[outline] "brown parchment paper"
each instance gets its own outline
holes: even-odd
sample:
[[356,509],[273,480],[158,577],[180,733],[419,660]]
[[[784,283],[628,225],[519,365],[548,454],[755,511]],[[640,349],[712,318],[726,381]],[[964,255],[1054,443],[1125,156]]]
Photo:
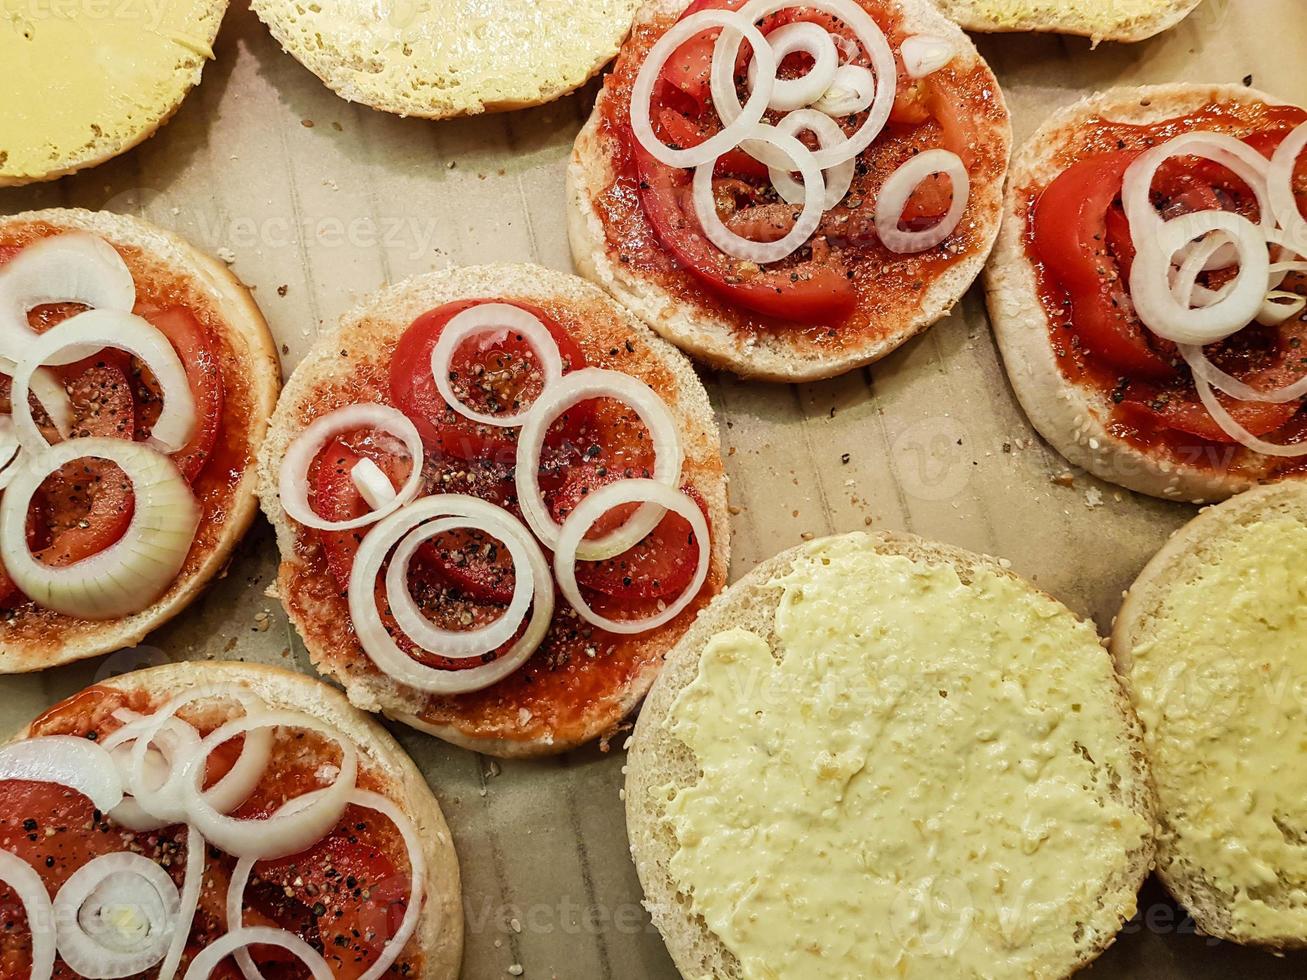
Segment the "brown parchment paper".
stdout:
[[[378,113],[342,102],[279,48],[241,1],[235,0],[201,85],[157,137],[105,166],[50,184],[0,191],[0,212],[76,205],[139,214],[220,255],[251,285],[277,337],[288,374],[323,327],[381,284],[446,265],[521,260],[571,270],[564,225],[563,176],[572,140],[593,103],[595,86],[541,109],[436,124]],[[1013,567],[1106,630],[1124,589],[1169,533],[1193,515],[1195,508],[1143,498],[1074,472],[1033,433],[1007,385],[977,288],[951,316],[877,365],[830,382],[790,387],[754,384],[704,373],[722,428],[734,513],[734,577],[807,536],[868,527],[907,530],[1009,559]],[[490,980],[520,965],[525,977],[675,980],[677,974],[643,911],[622,820],[622,742],[539,762],[494,762],[393,725],[441,799],[460,853],[468,924],[464,977]],[[1307,103],[1307,2],[1303,0],[1206,0],[1193,16],[1161,38],[1128,47],[1037,34],[979,39],[1005,90],[1020,142],[1055,108],[1112,85],[1186,80],[1253,83],[1287,100]],[[276,601],[264,595],[276,569],[273,535],[260,520],[221,579],[186,613],[135,650],[37,675],[0,678],[0,733],[13,730],[47,705],[110,673],[171,659],[240,659],[312,669]],[[1140,916],[1092,970],[1103,978],[1293,977],[1307,975],[1307,957],[1278,958],[1200,938],[1153,881],[1143,891]]]

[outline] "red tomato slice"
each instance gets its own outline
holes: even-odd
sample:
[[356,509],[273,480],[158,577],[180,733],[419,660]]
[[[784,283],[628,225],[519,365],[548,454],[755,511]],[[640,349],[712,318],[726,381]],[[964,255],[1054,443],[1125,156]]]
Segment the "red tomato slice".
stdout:
[[161,310],[143,309],[140,313],[166,336],[178,354],[185,368],[197,409],[197,427],[190,443],[172,457],[185,479],[192,483],[205,465],[216,442],[222,416],[225,392],[218,346],[212,334],[190,311],[183,307],[172,307]]
[[[493,458],[510,466],[515,456],[515,430],[480,426],[452,411],[440,394],[431,371],[431,354],[445,325],[458,313],[490,300],[466,300],[448,304],[419,316],[404,333],[392,356],[389,377],[392,402],[414,422],[428,448],[464,460],[483,460]],[[506,366],[533,363],[527,344],[512,335],[482,350],[464,344],[453,359],[451,370],[464,378],[504,372]],[[588,366],[583,352],[567,331],[543,311],[526,303],[513,304],[536,316],[546,326],[558,346],[566,372]],[[539,378],[535,370],[525,377],[513,377],[507,389],[508,399],[538,392]],[[467,398],[473,407],[491,414],[491,410],[475,391],[465,395],[456,381],[454,391]]]
[[1088,350],[1134,377],[1161,378],[1176,375],[1174,363],[1155,350],[1146,331],[1133,312],[1117,259],[1106,249],[1107,215],[1120,190],[1124,172],[1140,151],[1124,151],[1088,158],[1069,167],[1040,195],[1034,211],[1034,248],[1052,276],[1069,293],[1076,335]]
[[704,285],[732,303],[777,319],[807,323],[840,322],[852,311],[858,297],[845,269],[834,263],[809,262],[784,269],[749,269],[747,276],[741,271],[745,265],[723,254],[704,237],[693,209],[688,172],[664,166],[654,159],[628,134],[639,180],[641,202],[661,243]]
[[[669,144],[684,148],[698,146],[720,130],[720,126],[704,126],[691,120],[688,116],[670,107],[664,107],[658,111],[657,117],[662,128],[662,136]],[[714,170],[714,174],[725,174],[766,180],[770,178],[767,166],[737,147],[720,156]]]

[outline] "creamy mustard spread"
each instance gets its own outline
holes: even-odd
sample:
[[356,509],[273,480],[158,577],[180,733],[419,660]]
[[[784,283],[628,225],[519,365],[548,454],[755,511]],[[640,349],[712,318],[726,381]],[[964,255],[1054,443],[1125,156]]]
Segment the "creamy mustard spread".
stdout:
[[1155,16],[1166,0],[1037,0],[963,0],[952,4],[956,7],[965,7],[966,13],[973,18],[982,18],[1000,28],[1012,28],[1043,23],[1062,24],[1071,13],[1081,19],[1107,28],[1116,25],[1128,25],[1142,18]]
[[1224,894],[1234,931],[1264,936],[1301,936],[1307,929],[1307,604],[1307,526],[1286,516],[1257,521],[1216,543],[1197,573],[1172,588],[1147,623],[1147,639],[1134,647],[1130,683],[1145,733],[1165,829],[1163,856],[1181,864],[1188,875],[1199,875]]
[[1112,797],[1109,780],[1135,791],[1113,669],[1093,630],[1059,604],[1012,579],[982,569],[967,586],[950,566],[875,553],[866,534],[813,543],[775,585],[784,591],[775,615],[776,650],[757,634],[737,628],[715,635],[704,650],[698,674],[679,694],[665,724],[696,754],[703,775],[693,786],[669,792],[664,816],[680,845],[669,869],[679,889],[753,979],[1058,976],[1075,964],[1077,923],[1112,934],[1133,911],[1133,893],[1097,908],[1106,884],[1150,831],[1145,821]]
[[0,0],[0,65],[4,65],[5,89],[0,104],[0,176],[24,179],[42,176],[136,143],[167,117],[198,78],[205,60],[212,57],[211,46],[225,5],[199,0]]

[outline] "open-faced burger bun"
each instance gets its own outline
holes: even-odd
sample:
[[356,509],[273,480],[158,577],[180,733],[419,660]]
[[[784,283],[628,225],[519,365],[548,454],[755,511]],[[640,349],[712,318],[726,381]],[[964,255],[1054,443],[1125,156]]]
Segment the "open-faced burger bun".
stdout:
[[[375,791],[391,800],[413,823],[423,847],[427,872],[423,912],[409,949],[416,948],[422,959],[421,980],[455,980],[459,973],[463,943],[463,910],[458,859],[441,807],[419,770],[393,737],[371,718],[356,709],[337,690],[313,678],[281,668],[233,662],[181,663],[145,669],[100,681],[96,687],[143,697],[154,710],[189,689],[213,685],[238,685],[253,692],[271,708],[299,711],[341,732],[359,749],[359,773],[366,774]],[[30,726],[14,736],[18,739],[51,732],[47,728],[34,733]]]
[[471,0],[439,0],[433,3],[397,3],[383,13],[335,0],[308,5],[289,0],[256,0],[251,6],[281,46],[344,99],[401,115],[435,119],[523,108],[552,101],[582,86],[611,59],[626,34],[639,0],[581,0],[569,3],[542,3],[537,0],[499,0],[489,5]]
[[[1067,167],[1057,154],[1095,117],[1138,126],[1169,120],[1214,103],[1283,105],[1282,100],[1243,85],[1169,84],[1115,89],[1089,97],[1054,114],[1014,156],[1005,197],[1003,227],[986,270],[985,285],[990,318],[1012,387],[1033,426],[1066,459],[1100,478],[1155,497],[1200,502],[1222,499],[1258,483],[1256,466],[1218,468],[1175,459],[1162,459],[1112,434],[1105,421],[1112,409],[1111,394],[1069,382],[1059,369],[1051,339],[1049,322],[1039,295],[1036,267],[1027,250],[1023,198],[1032,186],[1045,187]],[[1196,448],[1193,457],[1206,460],[1207,454]]]
[[1087,36],[1096,42],[1104,40],[1129,42],[1140,41],[1170,29],[1197,7],[1201,0],[1119,0],[1109,4],[1080,2],[1076,0],[937,0],[940,9],[967,30],[982,32],[1009,32],[1026,31],[1060,33]]
[[224,396],[217,450],[224,454],[220,465],[206,465],[193,484],[203,511],[199,533],[173,586],[149,607],[122,619],[94,621],[78,619],[25,603],[0,619],[0,673],[31,671],[102,654],[131,645],[182,611],[223,568],[256,514],[255,483],[256,456],[280,389],[280,371],[274,344],[265,321],[248,289],[221,263],[172,234],[133,217],[78,209],[54,209],[17,214],[0,220],[0,245],[29,243],[46,236],[76,230],[92,233],[113,245],[126,262],[136,283],[138,308],[153,299],[161,305],[186,307],[210,330],[220,349]]
[[[338,328],[323,336],[287,382],[261,455],[260,495],[265,513],[275,527],[281,555],[278,591],[317,668],[342,684],[354,705],[385,714],[458,745],[499,756],[527,756],[561,752],[613,730],[641,700],[661,667],[662,658],[708,598],[724,586],[729,563],[730,522],[717,427],[707,395],[689,362],[592,285],[573,276],[531,265],[491,265],[454,269],[417,277],[387,288],[344,317]],[[489,689],[439,697],[397,684],[370,661],[355,637],[344,596],[323,567],[318,536],[287,517],[278,494],[278,467],[289,445],[309,420],[345,403],[387,400],[387,372],[396,343],[417,317],[449,302],[472,299],[534,304],[564,325],[591,365],[623,372],[647,382],[671,409],[685,449],[681,483],[692,485],[701,500],[712,532],[708,576],[698,597],[678,616],[661,628],[627,637],[614,649],[565,658],[561,668],[545,662],[550,638],[521,668]],[[569,670],[600,671],[606,660],[620,676],[601,678],[584,697],[568,696]],[[571,613],[560,592],[553,618]],[[551,712],[555,704],[568,716],[562,722]]]
[[[668,278],[635,267],[609,238],[599,203],[615,182],[613,142],[602,119],[612,76],[576,142],[568,172],[568,229],[574,263],[582,274],[605,289],[663,336],[696,358],[746,377],[797,383],[831,377],[878,360],[948,313],[976,279],[998,232],[1001,213],[1002,179],[1010,150],[1011,128],[999,86],[970,39],[927,0],[888,0],[884,5],[901,11],[904,35],[923,34],[946,39],[956,53],[950,68],[959,74],[983,71],[986,105],[964,110],[978,137],[974,144],[979,162],[971,167],[970,202],[959,227],[945,244],[961,242],[967,253],[941,271],[930,270],[925,284],[879,282],[871,269],[858,270],[860,293],[875,294],[874,303],[861,298],[853,317],[866,318],[867,325],[841,335],[840,324],[769,322],[714,295],[680,267]],[[637,15],[633,39],[652,23],[672,24],[688,6],[688,0],[648,0]],[[918,257],[907,254],[887,261],[901,265]]]
[[[856,532],[791,548],[764,562],[718,597],[674,648],[637,721],[628,764],[625,800],[632,854],[652,917],[683,977],[741,978],[767,960],[781,974],[826,957],[840,957],[841,976],[1064,978],[1099,956],[1135,911],[1136,893],[1152,864],[1151,796],[1137,721],[1094,628],[992,559],[911,536]],[[837,846],[850,862],[828,862]]]
[[1253,489],[1207,509],[1174,534],[1142,571],[1125,596],[1111,637],[1111,648],[1139,714],[1158,799],[1157,874],[1207,936],[1277,950],[1307,948],[1307,912],[1301,897],[1305,882],[1300,859],[1304,793],[1300,751],[1307,728],[1302,709],[1302,675],[1307,634],[1302,568],[1307,560],[1307,486],[1286,482]]

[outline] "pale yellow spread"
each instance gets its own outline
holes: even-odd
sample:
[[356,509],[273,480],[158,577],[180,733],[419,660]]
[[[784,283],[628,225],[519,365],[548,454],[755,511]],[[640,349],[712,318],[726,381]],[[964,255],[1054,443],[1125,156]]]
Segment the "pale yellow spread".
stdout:
[[1155,16],[1165,5],[1165,0],[946,0],[945,9],[973,21],[982,21],[999,29],[1025,28],[1037,25],[1063,26],[1070,21],[1106,30],[1130,25],[1141,19]]
[[5,79],[0,111],[0,176],[15,178],[39,177],[134,144],[167,117],[198,78],[215,36],[224,5],[195,0],[0,0],[0,59]]
[[1307,932],[1307,526],[1289,517],[1274,517],[1252,524],[1218,543],[1197,574],[1172,589],[1148,622],[1149,640],[1134,648],[1131,683],[1146,737],[1165,824],[1169,825],[1167,849],[1189,875],[1200,875],[1225,894],[1235,931],[1262,936],[1300,936]]
[[1109,772],[1126,793],[1139,789],[1128,759],[1112,667],[1094,632],[1057,603],[1008,578],[983,570],[966,586],[951,567],[876,554],[861,534],[813,544],[778,584],[784,592],[775,616],[777,656],[762,637],[738,628],[718,634],[706,646],[697,677],[681,691],[666,724],[697,756],[703,775],[695,785],[669,793],[665,816],[680,846],[669,868],[674,881],[752,979],[1061,976],[1074,965],[1076,923],[1110,935],[1134,909],[1130,886],[1095,908],[1106,884],[1150,831],[1145,821],[1109,795]]

